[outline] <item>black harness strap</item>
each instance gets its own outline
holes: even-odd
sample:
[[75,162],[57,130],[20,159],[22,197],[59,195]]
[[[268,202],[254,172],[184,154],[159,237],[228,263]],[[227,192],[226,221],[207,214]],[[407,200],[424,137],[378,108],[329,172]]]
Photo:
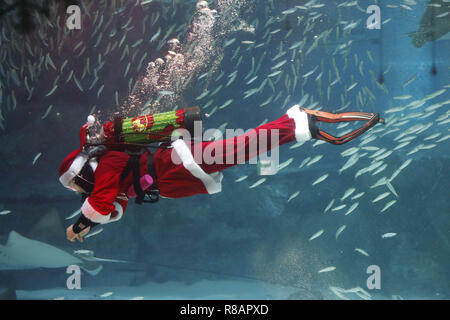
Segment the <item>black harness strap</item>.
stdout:
[[[135,203],[139,204],[146,203],[151,203],[155,202],[159,200],[159,195],[158,188],[156,182],[156,176],[154,168],[152,164],[153,158],[152,154],[149,155],[149,162],[148,173],[154,178],[154,182],[148,190],[144,192],[141,187],[140,182],[140,158],[142,153],[138,154],[131,154],[129,159],[125,167],[122,172],[121,177],[121,181],[127,177],[131,171],[133,175],[133,184],[136,195]],[[146,195],[148,195],[148,199],[145,199]]]
[[152,176],[154,181],[152,185],[151,184],[150,189],[157,190],[158,190],[158,188],[156,180],[156,172],[155,168],[153,164],[153,154],[150,154],[148,158],[147,168],[148,174]]
[[130,155],[130,157],[126,165],[126,166],[122,172],[121,179],[121,181],[127,177],[130,172],[132,172],[133,178],[133,184],[136,195],[135,203],[140,204],[142,203],[145,196],[145,194],[140,185],[140,172],[139,163],[140,155],[136,155],[132,154],[134,155]]
[[121,142],[122,126],[123,118],[119,117],[115,117],[113,121],[114,127],[114,141],[115,143],[119,143]]
[[155,168],[153,164],[153,155],[151,152],[148,158],[147,169],[148,173],[152,176],[153,180],[153,184],[150,186],[146,193],[148,196],[148,200],[143,200],[146,202],[153,203],[158,201],[159,199],[159,188],[158,188],[156,172]]

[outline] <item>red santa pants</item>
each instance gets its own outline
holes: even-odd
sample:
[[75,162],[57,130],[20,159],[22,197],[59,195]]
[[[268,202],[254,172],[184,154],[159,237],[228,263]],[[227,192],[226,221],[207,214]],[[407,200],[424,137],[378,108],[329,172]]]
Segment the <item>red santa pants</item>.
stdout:
[[299,140],[299,136],[306,132],[306,140],[310,138],[306,115],[299,116],[300,110],[293,107],[284,115],[278,119],[260,126],[239,136],[221,140],[202,142],[178,140],[172,143],[173,148],[156,150],[154,157],[154,163],[158,185],[161,196],[171,198],[185,197],[201,193],[216,193],[221,191],[222,170],[238,164],[242,164],[283,144]]

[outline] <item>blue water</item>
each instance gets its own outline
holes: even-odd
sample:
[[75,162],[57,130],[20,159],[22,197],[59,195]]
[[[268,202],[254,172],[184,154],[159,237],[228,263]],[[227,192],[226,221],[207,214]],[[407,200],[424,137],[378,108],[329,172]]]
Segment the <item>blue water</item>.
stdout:
[[[193,75],[190,84],[178,91],[174,101],[166,99],[149,111],[158,112],[198,105],[211,117],[203,117],[203,128],[217,128],[227,122],[227,128],[249,129],[282,116],[288,108],[309,95],[303,106],[329,111],[358,111],[379,113],[387,120],[344,146],[309,142],[291,150],[293,144],[279,147],[280,163],[293,157],[292,163],[256,188],[248,188],[261,178],[254,164],[239,165],[226,170],[221,193],[178,199],[161,199],[158,203],[140,206],[130,203],[121,221],[103,226],[104,231],[78,244],[65,240],[65,229],[77,218],[65,219],[81,207],[79,196],[65,189],[58,181],[58,167],[66,155],[79,146],[78,132],[93,107],[102,122],[117,112],[133,117],[142,110],[126,104],[133,85],[145,76],[147,63],[166,55],[166,40],[176,36],[185,50],[188,46],[187,35],[192,22],[197,22],[195,3],[153,3],[142,7],[129,1],[117,1],[115,6],[81,1],[82,30],[71,30],[61,42],[66,15],[61,6],[50,19],[52,27],[41,22],[27,35],[20,35],[13,24],[17,11],[1,17],[0,78],[1,129],[0,243],[5,245],[12,230],[30,239],[41,241],[71,253],[75,250],[92,250],[96,257],[123,260],[129,263],[104,262],[102,271],[94,277],[82,271],[80,290],[68,290],[66,268],[10,267],[5,257],[0,259],[0,295],[4,287],[14,289],[18,299],[127,299],[135,297],[147,299],[415,299],[448,299],[450,295],[449,151],[450,47],[449,33],[418,48],[414,47],[408,34],[418,30],[420,22],[427,9],[427,1],[404,1],[402,8],[397,1],[347,1],[348,8],[336,1],[238,1],[209,1],[210,7],[217,10],[216,25],[199,35],[196,45],[207,48],[201,59],[194,60],[195,68],[181,70],[183,76]],[[354,178],[358,171],[371,165],[375,151],[362,148],[368,146],[393,152],[382,160],[385,170],[373,175],[376,169]],[[366,8],[373,4],[381,8],[381,30],[366,29]],[[386,185],[370,188],[382,177],[389,177],[408,160],[412,160],[391,182],[398,197]],[[361,158],[353,166],[339,173],[348,159],[340,153],[356,147]],[[368,266],[379,266],[379,288],[368,287]],[[435,13],[450,24],[450,2],[432,1],[442,6]],[[410,105],[398,112],[394,109],[428,97],[440,90],[445,90],[418,107]],[[352,124],[343,128],[328,125],[323,128],[337,134],[357,126]],[[299,166],[306,158],[324,155],[316,164]],[[269,78],[261,91],[246,98],[247,91],[260,86]],[[415,135],[410,143],[396,150],[402,139]],[[325,32],[330,33],[308,52],[316,38]],[[328,178],[313,187],[312,182],[327,173]],[[26,255],[26,249],[8,249],[20,256]],[[348,198],[340,200],[347,189],[356,188]],[[302,39],[305,45],[296,49],[288,49]],[[70,75],[71,69],[81,85],[82,92]],[[381,201],[372,201],[385,192],[391,193]],[[349,215],[344,214],[357,201],[359,205]],[[236,79],[227,86],[231,74],[236,71]],[[45,59],[48,52],[57,70]],[[396,200],[385,212],[380,212],[389,202]],[[156,99],[149,89],[145,99]],[[336,232],[343,224],[345,228],[336,238]],[[322,230],[321,235],[310,241],[311,236]],[[267,77],[276,70],[282,71],[279,75]],[[345,290],[358,288],[359,295]],[[285,11],[303,5],[291,14]],[[332,210],[342,204],[347,205],[342,210]],[[414,126],[420,128],[411,133],[406,131]],[[39,40],[38,29],[47,41]],[[206,89],[210,94],[198,100]],[[354,28],[342,29],[358,21]],[[234,181],[243,176],[249,176],[241,182]],[[335,268],[327,272],[318,272],[329,267]],[[350,199],[363,191],[361,198]],[[121,58],[126,45],[129,52]],[[220,109],[230,98],[232,103]],[[150,42],[160,28],[160,35]],[[172,33],[163,38],[173,25]],[[272,68],[284,60],[280,68]],[[315,69],[309,77],[302,76]],[[333,205],[324,212],[333,199]]]

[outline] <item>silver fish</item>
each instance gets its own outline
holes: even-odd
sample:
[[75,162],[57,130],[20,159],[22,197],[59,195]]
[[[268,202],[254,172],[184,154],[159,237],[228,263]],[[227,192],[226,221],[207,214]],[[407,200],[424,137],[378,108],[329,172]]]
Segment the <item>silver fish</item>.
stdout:
[[450,134],[449,134],[445,136],[436,141],[436,142],[440,142],[450,139]]
[[283,71],[280,70],[278,71],[276,71],[272,73],[267,76],[268,78],[277,76],[278,75]]
[[310,241],[317,238],[323,234],[324,232],[324,230],[322,229],[320,230],[310,237],[309,240]]
[[291,157],[291,158],[284,162],[279,165],[278,170],[279,171],[280,171],[284,168],[291,164],[293,162],[294,158],[295,157]]
[[357,152],[358,152],[360,148],[358,147],[352,147],[348,149],[342,152],[341,151],[341,156],[344,157],[352,155]]
[[370,256],[369,255],[365,250],[359,248],[355,248],[355,252],[356,251],[366,256]]
[[102,92],[104,88],[104,85],[102,85],[97,92],[97,99],[99,97]]
[[104,229],[102,228],[100,228],[96,230],[95,231],[90,233],[85,236],[85,238],[87,238],[97,235],[103,231]]
[[355,88],[358,83],[356,82],[354,83],[348,88],[347,89],[346,91],[348,92],[354,88],[354,86]]
[[288,60],[284,60],[280,62],[279,63],[272,67],[271,68],[272,70],[277,69],[284,65],[287,61]]
[[386,180],[386,184],[389,190],[398,198],[399,196],[397,193],[389,180]]
[[337,229],[335,237],[337,239],[341,233],[345,230],[346,226],[347,225],[343,225]]
[[[297,142],[289,147],[289,149],[294,149],[299,147],[303,145],[305,143],[301,141],[302,142]],[[301,168],[301,166],[298,167]]]
[[356,189],[354,188],[350,188],[346,190],[344,194],[340,200],[342,201],[344,200],[353,193]]
[[300,168],[301,168],[312,158],[308,157],[306,158],[302,161],[302,163],[297,167]]
[[225,42],[223,46],[223,48],[225,48],[229,46],[235,42],[236,40],[236,38],[232,38],[234,39],[231,39]]
[[383,165],[375,171],[372,173],[372,176],[376,175],[381,172],[385,170],[387,168],[387,164],[385,164]]
[[320,177],[312,183],[312,187],[313,186],[325,180],[329,175],[330,174],[324,174],[324,175]]
[[222,109],[226,107],[232,103],[233,101],[233,99],[230,99],[226,101],[223,105],[218,108],[221,109]]
[[107,292],[102,294],[99,296],[102,298],[108,297],[113,295],[113,292]]
[[361,197],[366,193],[364,192],[360,192],[362,193],[359,193],[351,198],[353,200],[355,200]]
[[378,196],[373,200],[372,201],[373,203],[381,200],[385,198],[391,194],[390,192],[387,192],[383,193]]
[[349,168],[355,164],[359,159],[360,158],[354,155],[353,154],[348,160],[344,165],[344,166],[339,169],[339,172],[340,174],[345,170]]
[[404,88],[410,84],[416,79],[417,75],[418,74],[415,74],[411,77],[403,84],[403,88]]
[[381,213],[385,211],[390,207],[396,203],[397,201],[398,200],[393,200],[389,202],[385,205],[385,207],[379,212]]
[[402,96],[396,96],[392,98],[395,100],[407,100],[412,98],[412,95],[404,95]]
[[266,178],[261,178],[263,179],[260,179],[255,183],[248,188],[251,188],[249,189],[254,188],[258,186],[266,181]]
[[324,212],[325,213],[331,208],[335,201],[334,199],[330,201],[330,202],[325,209]]
[[32,162],[33,166],[42,154],[40,151],[34,158]]
[[351,213],[358,207],[359,203],[360,202],[355,202],[348,210],[344,215],[349,215]]
[[41,118],[41,119],[45,119],[48,115],[52,109],[53,105],[50,105],[47,109],[45,113]]
[[292,8],[287,10],[285,10],[281,12],[283,15],[287,15],[293,13],[297,10],[297,7]]
[[82,93],[84,91],[81,85],[77,79],[75,75],[74,74],[73,78],[77,86]]
[[337,211],[342,209],[346,207],[346,204],[343,204],[339,206],[332,209],[330,210],[333,211]]
[[49,91],[46,95],[46,97],[51,95],[55,92],[58,87],[56,84],[52,89],[52,90]]
[[393,174],[389,180],[391,183],[397,175],[412,162],[412,159],[409,159],[405,161]]
[[309,161],[306,166],[308,167],[317,162],[323,158],[323,155],[318,155],[316,156]]
[[381,234],[381,238],[388,238],[393,237],[397,235],[397,233],[386,233],[382,235]]
[[408,141],[404,142],[396,146],[393,150],[397,150],[402,148],[411,143],[411,141]]
[[319,273],[330,272],[336,270],[336,267],[332,266],[328,267],[322,269],[317,272]]
[[75,212],[69,216],[64,219],[69,220],[73,218],[79,214],[80,214],[81,210],[81,208],[77,210]]
[[294,193],[289,197],[287,202],[289,202],[293,199],[297,197],[299,195],[300,191],[297,191]]
[[430,100],[442,94],[447,90],[445,89],[441,89],[433,93],[426,96],[425,96],[424,100]]

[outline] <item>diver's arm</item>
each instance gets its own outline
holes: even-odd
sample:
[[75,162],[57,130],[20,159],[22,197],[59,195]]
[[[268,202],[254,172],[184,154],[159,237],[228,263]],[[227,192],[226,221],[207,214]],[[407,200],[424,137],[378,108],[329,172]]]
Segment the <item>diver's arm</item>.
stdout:
[[73,230],[73,226],[75,225],[71,225],[67,228],[66,233],[67,239],[72,242],[73,242],[76,240],[83,242],[83,237],[90,232],[90,227],[85,228],[85,229],[78,233],[75,233]]
[[[91,229],[100,224],[92,221],[83,214],[81,214],[77,222],[69,226],[66,231],[66,235],[68,240],[72,242],[76,240],[83,242],[83,237],[89,233]],[[122,207],[122,211],[120,214],[117,210],[113,210],[110,214],[111,218],[108,222],[111,222],[119,220],[123,213],[127,205],[127,201],[118,198],[115,203]]]
[[78,234],[84,230],[88,228],[92,228],[99,224],[99,223],[92,222],[92,221],[87,218],[86,218],[82,213],[76,223],[71,226],[73,226],[72,229],[74,233]]
[[76,240],[83,242],[83,237],[94,227],[99,224],[91,221],[82,214],[81,214],[77,221],[73,224],[68,227],[66,231],[66,235],[68,240],[72,242]]
[[109,154],[105,154],[99,164],[95,172],[95,182],[93,192],[84,201],[81,210],[81,214],[77,222],[67,228],[66,233],[68,240],[73,241],[78,240],[82,242],[83,238],[91,229],[99,224],[103,224],[119,220],[122,216],[127,206],[128,200],[125,194],[119,193],[120,176],[128,157],[122,157],[119,153],[110,152]]
[[119,220],[122,216],[125,210],[128,199],[118,191],[121,180],[121,175],[129,157],[124,153],[110,151],[103,156],[95,172],[95,180],[94,189],[88,198],[85,199],[81,209],[83,215],[89,220],[94,223],[103,224]]

